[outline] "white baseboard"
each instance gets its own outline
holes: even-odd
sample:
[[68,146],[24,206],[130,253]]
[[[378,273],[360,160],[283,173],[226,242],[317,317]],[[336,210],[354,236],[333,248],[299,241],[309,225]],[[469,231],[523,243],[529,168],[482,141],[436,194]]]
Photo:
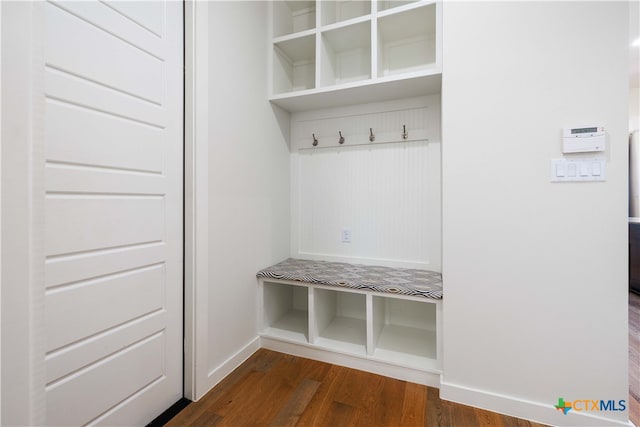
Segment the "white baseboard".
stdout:
[[[540,423],[554,426],[589,427],[616,426],[635,427],[630,421],[618,420],[597,415],[587,412],[570,411],[565,415],[554,408],[554,402],[544,403],[535,402],[500,394],[450,383],[443,379],[440,390],[440,398],[446,400],[491,411]],[[628,416],[628,412],[622,412]]]
[[293,343],[262,337],[260,342],[262,348],[320,361],[372,373],[405,381],[429,386],[437,388],[440,386],[440,373],[428,372],[396,365],[364,357],[355,356],[312,346]]
[[206,391],[195,399],[197,401],[222,380],[245,361],[260,348],[260,338],[256,337],[246,345],[213,370],[208,373]]

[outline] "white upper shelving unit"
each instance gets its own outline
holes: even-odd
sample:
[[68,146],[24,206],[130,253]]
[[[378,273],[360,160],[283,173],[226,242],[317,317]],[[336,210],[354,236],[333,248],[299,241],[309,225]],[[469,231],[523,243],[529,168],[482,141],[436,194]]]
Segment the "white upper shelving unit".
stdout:
[[271,14],[273,37],[270,56],[272,60],[270,101],[290,111],[297,111],[402,98],[412,96],[439,93],[441,85],[441,4],[435,0],[401,1],[320,0],[316,1],[272,1]]

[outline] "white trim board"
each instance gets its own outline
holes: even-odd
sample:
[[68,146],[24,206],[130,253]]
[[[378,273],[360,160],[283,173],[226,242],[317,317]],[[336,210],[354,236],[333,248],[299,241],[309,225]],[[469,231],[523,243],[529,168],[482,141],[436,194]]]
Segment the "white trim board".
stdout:
[[256,337],[237,352],[227,359],[213,370],[207,374],[207,391],[212,389],[215,386],[234,370],[244,362],[260,348],[260,337]]
[[438,388],[441,382],[441,374],[417,370],[380,361],[365,357],[360,357],[337,352],[332,350],[326,350],[314,346],[288,342],[273,339],[265,337],[260,337],[260,347],[263,348],[296,356],[372,373],[388,377],[410,382]]
[[3,49],[2,78],[3,82],[2,103],[12,107],[3,109],[2,178],[2,249],[2,316],[3,364],[12,368],[4,370],[2,378],[2,425],[42,425],[45,420],[44,284],[44,197],[44,164],[43,115],[44,59],[42,42],[44,2],[4,2],[0,5],[4,21],[2,27],[4,44]]
[[451,383],[443,379],[440,389],[440,398],[449,401],[471,406],[506,415],[522,418],[549,425],[582,427],[619,426],[635,427],[633,423],[613,419],[595,415],[591,413],[571,411],[566,415],[562,414],[553,407],[554,402],[542,403],[519,398]]
[[209,213],[208,188],[208,136],[209,132],[208,121],[208,81],[209,77],[208,66],[209,49],[208,44],[208,2],[185,1],[185,200],[185,295],[184,318],[185,327],[184,352],[184,389],[185,397],[195,401],[202,397],[211,387],[207,370],[208,362],[208,237]]

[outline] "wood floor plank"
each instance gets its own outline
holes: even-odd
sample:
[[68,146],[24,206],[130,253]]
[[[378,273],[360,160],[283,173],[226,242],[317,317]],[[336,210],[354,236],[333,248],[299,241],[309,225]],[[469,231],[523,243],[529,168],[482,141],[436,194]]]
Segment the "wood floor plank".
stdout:
[[276,352],[260,349],[251,356],[237,368],[228,375],[202,398],[196,402],[193,402],[178,415],[180,416],[175,417],[166,424],[167,427],[179,427],[185,425],[192,425],[213,403],[217,401],[218,397],[228,392],[229,388],[240,382],[251,372],[256,370],[262,372],[267,372],[270,366],[281,358],[281,354]]
[[353,420],[356,411],[354,407],[340,402],[332,401],[327,412],[323,414],[318,420],[318,426],[352,426],[355,424]]
[[[295,385],[302,375],[302,369],[303,359],[288,355],[283,355],[282,360],[276,362],[268,372],[264,373],[255,372],[255,374],[263,374],[262,378],[250,387],[242,389],[235,397],[232,407],[231,403],[216,412],[225,417],[225,425],[236,426],[253,424],[266,425],[271,420],[290,397],[296,386]],[[262,398],[255,399],[255,394]]]
[[640,400],[640,295],[629,293],[629,310],[628,314],[629,328],[629,384],[630,393],[636,400]]
[[[261,382],[252,390],[244,394],[242,406],[232,414],[225,416],[225,424],[230,426],[249,425],[269,425],[281,411],[286,410],[287,403],[297,398],[296,394],[299,390],[300,384],[307,381],[311,381],[308,376],[316,377],[328,369],[329,365],[325,364],[319,364],[314,361],[289,355],[282,355],[282,360],[274,364]],[[255,398],[256,393],[261,398]]]
[[343,370],[342,374],[339,378],[339,382],[335,391],[334,398],[335,401],[341,402],[356,408],[360,406],[362,401],[367,399],[372,394],[377,393],[373,390],[379,389],[381,386],[382,377],[378,376],[369,376],[372,375],[363,371],[348,369],[350,370]]
[[332,409],[330,408],[333,401],[333,394],[337,386],[337,380],[344,368],[334,365],[328,365],[329,367],[324,377],[320,380],[320,384],[313,398],[309,403],[299,420],[298,426],[308,426],[321,425],[319,418]]
[[353,403],[356,407],[356,412],[353,418],[355,424],[364,426],[373,425],[377,422],[382,426],[385,422],[384,410],[388,403],[383,395],[388,379],[382,376],[377,375],[371,376],[363,371],[357,371],[361,381],[355,390],[360,390],[360,392],[354,394]]
[[503,418],[505,426],[506,427],[531,427],[531,425],[529,421],[509,416],[504,416]]
[[418,384],[410,383],[406,383],[404,393],[400,425],[405,426],[427,426],[426,414],[427,396],[427,388]]
[[636,426],[640,426],[640,332],[640,295],[629,292],[629,309],[628,313],[629,331],[629,418]]
[[463,405],[456,405],[455,410],[450,410],[450,416],[452,420],[452,424],[455,426],[472,426],[477,425],[477,419],[476,414],[474,408],[469,406]]
[[502,415],[489,411],[477,408],[473,408],[475,413],[478,427],[505,427],[502,419]]
[[224,418],[212,412],[209,411],[205,411],[189,425],[193,427],[212,427],[221,425],[224,420]]
[[169,425],[176,426],[209,426],[213,427],[262,426],[318,426],[322,427],[347,426],[406,426],[453,427],[494,426],[498,427],[517,426],[530,426],[528,422],[441,400],[437,389],[351,369],[261,349],[198,402],[190,405],[173,419]]
[[640,402],[637,400],[632,396],[630,396],[629,401],[629,417],[632,422],[637,426],[640,426]]
[[264,372],[253,371],[246,375],[243,381],[235,384],[229,388],[227,393],[219,396],[205,411],[216,414],[221,417],[228,419],[227,417],[232,418],[238,413],[242,414],[245,406],[252,402],[246,400],[245,396],[252,391],[257,392],[263,392],[261,384],[266,375]]
[[429,387],[427,389],[427,401],[426,412],[427,424],[428,426],[449,427],[453,426],[450,412],[450,408],[447,402],[443,402],[439,397],[439,390],[435,388]]
[[376,425],[389,427],[398,425],[398,418],[402,415],[403,402],[403,398],[405,391],[406,382],[391,378],[387,378],[383,377],[383,386],[379,395],[375,402],[371,402],[375,411],[368,412],[374,416],[366,425]]
[[292,395],[285,405],[276,416],[274,420],[269,424],[272,426],[295,426],[306,408],[310,400],[312,399],[320,385],[320,382],[304,378],[299,385],[294,391]]

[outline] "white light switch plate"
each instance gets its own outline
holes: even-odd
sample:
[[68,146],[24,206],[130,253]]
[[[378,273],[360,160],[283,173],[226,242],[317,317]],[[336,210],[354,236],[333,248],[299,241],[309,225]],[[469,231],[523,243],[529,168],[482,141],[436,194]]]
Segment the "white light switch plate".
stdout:
[[605,181],[605,169],[606,163],[605,159],[597,158],[563,159],[551,159],[551,169],[550,173],[552,182],[572,182]]

